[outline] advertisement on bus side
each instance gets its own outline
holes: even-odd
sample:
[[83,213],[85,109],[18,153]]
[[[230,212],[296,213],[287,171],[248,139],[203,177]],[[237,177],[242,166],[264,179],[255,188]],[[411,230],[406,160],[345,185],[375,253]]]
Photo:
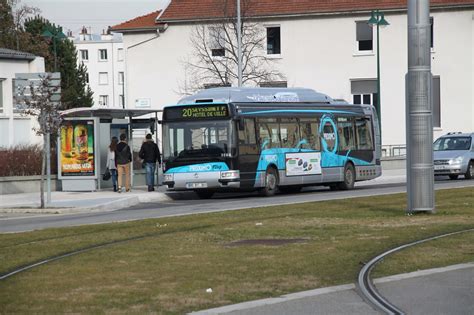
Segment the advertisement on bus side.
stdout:
[[321,166],[321,152],[300,152],[298,153],[287,153],[285,158],[286,170],[286,176],[316,175],[320,174],[322,173]]

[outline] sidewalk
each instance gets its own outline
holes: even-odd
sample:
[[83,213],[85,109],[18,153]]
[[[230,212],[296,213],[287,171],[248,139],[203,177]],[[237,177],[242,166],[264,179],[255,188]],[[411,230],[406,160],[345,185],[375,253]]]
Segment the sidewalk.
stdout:
[[148,192],[146,186],[141,187],[134,187],[131,192],[125,193],[120,193],[114,192],[110,189],[94,192],[51,192],[51,198],[52,202],[44,209],[39,209],[40,201],[40,193],[29,193],[0,195],[0,213],[78,213],[106,211],[111,211],[129,207],[142,203],[167,201],[172,200],[163,192],[164,188],[160,187],[159,191]]
[[[474,292],[474,263],[470,263],[419,271],[377,279],[374,282],[380,294],[407,314],[474,314],[474,306],[472,299]],[[368,304],[358,295],[354,284],[343,285],[295,293],[282,296],[220,307],[191,313],[196,315],[221,314],[244,315],[283,315],[296,314],[300,315],[313,314],[347,314],[356,315],[381,314]]]
[[[163,202],[173,200],[166,193],[166,188],[162,185],[154,192],[147,192],[146,186],[132,188],[132,192],[119,194],[109,189],[93,192],[52,192],[52,203],[45,209],[39,209],[40,201],[40,197],[39,193],[28,193],[0,195],[0,213],[69,213],[111,211],[130,207],[140,203],[155,202]],[[381,177],[369,181],[359,182],[355,185],[360,186],[379,184],[392,184],[404,182],[406,177],[404,168],[399,170],[390,170],[384,171]]]

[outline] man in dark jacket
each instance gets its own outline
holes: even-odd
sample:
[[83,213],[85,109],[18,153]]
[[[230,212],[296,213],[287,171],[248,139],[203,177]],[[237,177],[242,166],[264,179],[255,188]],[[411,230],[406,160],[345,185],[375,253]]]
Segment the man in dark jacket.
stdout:
[[126,192],[130,192],[131,188],[130,181],[130,167],[132,159],[131,149],[130,148],[126,141],[126,135],[121,133],[120,138],[120,142],[117,144],[115,154],[115,160],[117,165],[118,179],[118,192],[121,193],[123,189],[123,180],[122,175],[125,175],[125,184]]
[[151,134],[147,134],[145,142],[142,145],[139,153],[139,157],[143,160],[144,166],[146,170],[146,183],[148,186],[148,191],[154,191],[154,179],[157,161],[161,165],[161,158],[159,149],[157,145],[153,140]]

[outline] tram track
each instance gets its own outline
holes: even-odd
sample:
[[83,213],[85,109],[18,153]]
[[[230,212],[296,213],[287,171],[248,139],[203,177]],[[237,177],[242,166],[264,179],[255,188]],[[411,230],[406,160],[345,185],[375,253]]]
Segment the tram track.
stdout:
[[404,311],[391,303],[377,291],[370,276],[371,272],[377,263],[389,255],[415,245],[442,238],[470,232],[474,232],[474,227],[469,229],[447,233],[416,241],[396,247],[378,255],[365,264],[359,273],[357,283],[358,291],[362,298],[378,310],[386,314],[405,315]]

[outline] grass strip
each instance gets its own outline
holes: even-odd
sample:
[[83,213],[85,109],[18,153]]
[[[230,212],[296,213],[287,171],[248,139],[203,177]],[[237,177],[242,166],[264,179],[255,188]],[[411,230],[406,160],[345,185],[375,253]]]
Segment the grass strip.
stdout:
[[[250,209],[227,212],[109,224],[45,230],[24,233],[0,235],[0,274],[19,266],[89,246],[141,236],[147,237],[94,250],[42,266],[0,282],[0,313],[137,313],[180,314],[185,312],[327,286],[355,282],[361,263],[390,248],[430,236],[474,227],[474,192],[472,188],[436,191],[436,214],[405,215],[406,195],[402,194]],[[393,262],[384,261],[375,271],[376,277],[465,262],[474,261],[473,235],[466,235],[434,242],[424,256],[414,248],[409,250],[409,257],[394,258]],[[299,240],[287,243],[281,240]],[[444,242],[453,243],[437,247]],[[205,292],[212,287],[212,293]]]

